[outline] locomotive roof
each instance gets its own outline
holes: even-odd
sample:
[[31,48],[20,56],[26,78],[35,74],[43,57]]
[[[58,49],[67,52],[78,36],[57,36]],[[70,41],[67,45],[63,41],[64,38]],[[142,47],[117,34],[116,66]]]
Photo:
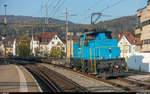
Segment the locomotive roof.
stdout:
[[84,32],[81,36],[85,35],[83,34],[92,35],[96,35],[100,33],[110,33],[111,34],[113,32],[109,31],[87,31],[89,32]]

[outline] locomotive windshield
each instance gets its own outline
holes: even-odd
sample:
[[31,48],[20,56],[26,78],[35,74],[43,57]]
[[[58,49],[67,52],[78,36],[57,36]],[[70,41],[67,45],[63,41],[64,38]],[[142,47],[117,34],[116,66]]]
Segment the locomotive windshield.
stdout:
[[85,40],[88,41],[95,40],[96,39],[96,35],[87,35]]
[[[80,46],[83,42],[84,41],[85,41],[85,44],[83,45],[87,46],[89,41],[96,40],[101,40],[112,39],[111,32],[109,31],[103,31],[99,32],[85,32],[82,36],[81,34],[80,41]],[[86,33],[86,36],[84,40],[83,38],[84,34],[85,35]]]
[[107,31],[105,32],[97,32],[91,33],[86,35],[86,39],[87,41],[96,40],[108,39],[112,39],[111,32]]

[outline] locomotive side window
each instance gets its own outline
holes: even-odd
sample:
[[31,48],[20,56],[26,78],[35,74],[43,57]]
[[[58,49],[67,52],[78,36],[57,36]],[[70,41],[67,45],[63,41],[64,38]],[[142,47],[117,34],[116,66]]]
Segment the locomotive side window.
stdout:
[[87,35],[86,37],[86,41],[96,40],[94,39],[96,39],[96,35]]
[[112,37],[110,33],[105,33],[107,38],[108,39],[112,39]]
[[85,39],[85,46],[88,46],[88,42],[96,39],[96,36],[94,35],[87,35]]

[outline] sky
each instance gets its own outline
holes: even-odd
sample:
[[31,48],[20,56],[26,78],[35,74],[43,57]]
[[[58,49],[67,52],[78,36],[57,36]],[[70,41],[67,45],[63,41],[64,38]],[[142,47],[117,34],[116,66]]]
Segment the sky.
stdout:
[[45,17],[46,15],[46,9],[45,7],[47,4],[48,8],[48,12],[49,16],[50,17],[58,19],[65,20],[65,15],[64,13],[66,8],[68,8],[69,16],[69,21],[71,21],[75,23],[86,24],[90,24],[90,17],[91,13],[100,12],[104,15],[99,20],[99,21],[103,21],[110,20],[116,18],[118,18],[124,16],[128,16],[135,15],[137,10],[146,6],[146,0],[0,0],[0,15],[4,15],[4,6],[2,5],[6,4],[8,5],[7,10],[7,15],[17,15],[28,16],[41,17]]

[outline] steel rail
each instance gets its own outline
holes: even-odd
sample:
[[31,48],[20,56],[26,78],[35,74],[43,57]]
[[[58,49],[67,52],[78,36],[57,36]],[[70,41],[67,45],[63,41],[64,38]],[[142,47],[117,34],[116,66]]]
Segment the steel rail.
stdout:
[[47,78],[45,74],[37,72],[34,68],[30,67],[32,68],[26,67],[25,67],[28,71],[29,69],[29,73],[30,71],[34,76],[35,74],[37,78],[38,76],[38,80],[39,78],[41,82],[42,81],[44,84],[45,85],[47,86],[49,92],[51,89],[51,92],[62,92],[62,91],[55,83],[50,80],[52,79]]
[[[54,74],[57,75],[58,78],[60,78],[68,84],[74,87],[81,92],[87,92],[89,91],[85,88],[76,83],[62,75],[61,75],[58,73],[54,71],[53,70]],[[43,68],[47,68],[48,67],[42,66]],[[52,71],[52,70],[48,69],[50,70],[51,73]]]
[[[99,81],[101,81],[105,83],[107,83],[111,85],[116,87],[121,88],[126,91],[131,92],[139,92],[137,90],[132,87],[123,85],[119,83],[115,83],[114,81],[110,81],[107,79],[99,78],[93,75],[84,73],[80,71],[73,70],[67,67],[61,65],[51,64],[49,65],[54,65],[56,68],[56,66],[59,67],[75,72],[76,72],[85,76],[88,77],[95,79]],[[131,83],[132,84],[133,83],[138,83],[136,84],[140,87],[139,88],[143,89],[142,88],[143,85],[144,89],[149,89],[149,84],[147,85],[144,83],[139,83],[138,81],[134,82],[136,81],[133,82],[133,80],[132,83],[131,82],[131,81],[127,81],[130,82],[129,84]],[[126,80],[123,80],[124,78],[118,78],[118,80],[119,80],[123,79],[121,80],[124,81]]]

